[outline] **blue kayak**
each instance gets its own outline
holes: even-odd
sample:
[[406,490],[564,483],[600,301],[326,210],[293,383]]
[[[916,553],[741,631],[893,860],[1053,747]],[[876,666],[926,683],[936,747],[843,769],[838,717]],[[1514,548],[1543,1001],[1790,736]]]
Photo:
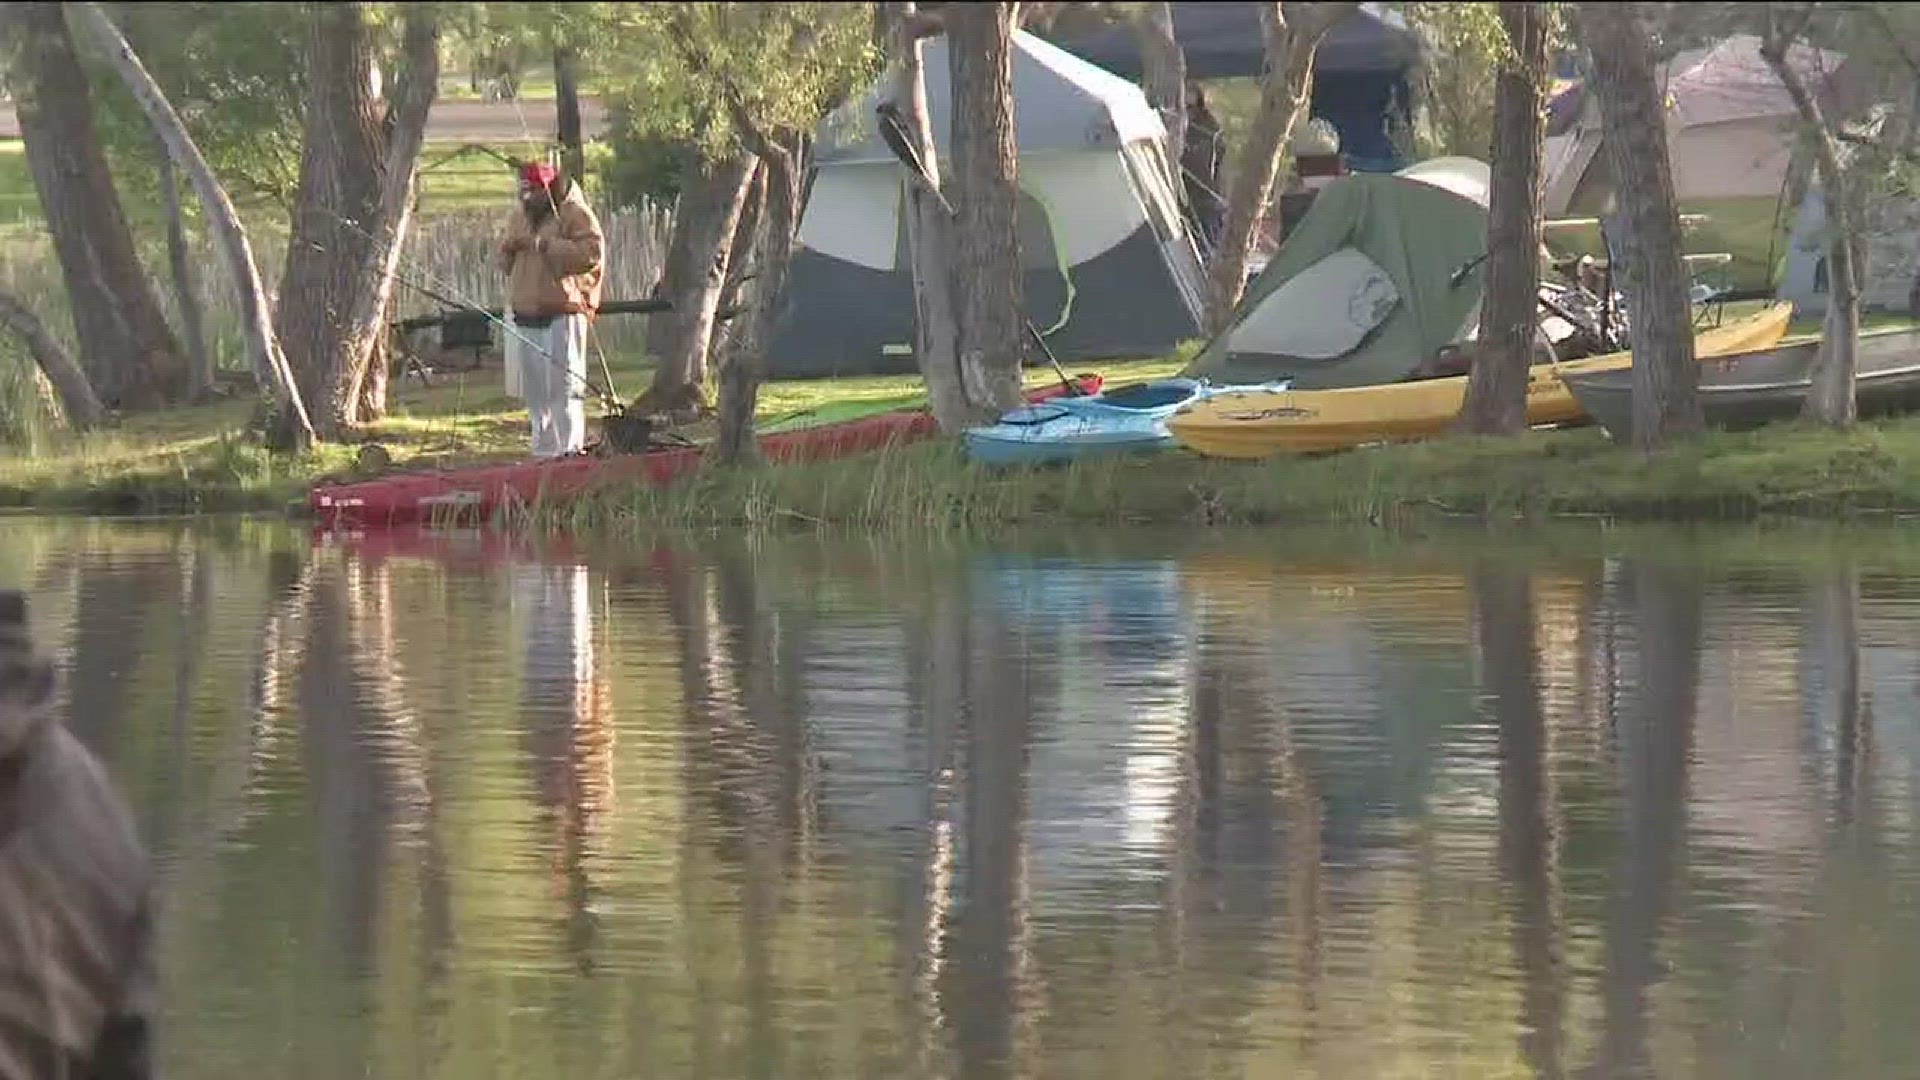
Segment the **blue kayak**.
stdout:
[[1229,389],[1239,390],[1248,388],[1219,386],[1183,376],[1131,385],[1084,397],[1061,397],[1004,412],[996,423],[966,430],[962,439],[970,459],[983,464],[1004,465],[1050,463],[1160,450],[1175,444],[1166,422],[1181,406]]

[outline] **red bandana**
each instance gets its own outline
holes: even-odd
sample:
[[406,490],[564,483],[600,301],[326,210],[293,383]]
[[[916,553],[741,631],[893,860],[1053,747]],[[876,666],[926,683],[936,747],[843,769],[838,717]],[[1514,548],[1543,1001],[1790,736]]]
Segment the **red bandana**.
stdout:
[[544,162],[527,162],[520,167],[520,178],[524,183],[537,187],[550,186],[557,177],[558,171],[555,166]]

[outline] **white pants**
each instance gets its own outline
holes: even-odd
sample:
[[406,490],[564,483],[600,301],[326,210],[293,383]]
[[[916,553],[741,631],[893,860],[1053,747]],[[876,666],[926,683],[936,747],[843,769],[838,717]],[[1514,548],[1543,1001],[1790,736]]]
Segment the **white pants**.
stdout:
[[553,457],[582,450],[586,433],[584,406],[587,374],[586,341],[587,317],[575,315],[556,316],[548,327],[540,328],[515,325],[506,342],[510,394],[515,382],[527,405],[531,431],[531,450],[535,457]]

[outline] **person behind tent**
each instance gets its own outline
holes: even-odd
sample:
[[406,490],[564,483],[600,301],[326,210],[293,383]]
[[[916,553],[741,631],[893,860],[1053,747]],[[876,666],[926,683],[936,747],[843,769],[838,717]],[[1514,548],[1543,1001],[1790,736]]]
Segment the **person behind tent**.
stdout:
[[1208,249],[1217,243],[1225,212],[1220,175],[1223,158],[1223,142],[1220,124],[1208,107],[1205,95],[1199,83],[1190,80],[1186,87],[1187,126],[1180,159],[1187,202],[1201,238]]
[[599,308],[604,274],[604,235],[600,224],[577,184],[546,162],[531,162],[520,168],[517,211],[512,215],[499,248],[499,264],[508,281],[507,363],[528,406],[532,453],[537,457],[552,457],[581,452],[585,443],[586,337],[589,322]]
[[152,1025],[156,1003],[153,926],[154,874],[128,809],[99,762],[56,717],[55,668],[28,637],[26,600],[20,592],[0,591],[0,987],[0,1078],[81,1077],[128,1080],[153,1075]]

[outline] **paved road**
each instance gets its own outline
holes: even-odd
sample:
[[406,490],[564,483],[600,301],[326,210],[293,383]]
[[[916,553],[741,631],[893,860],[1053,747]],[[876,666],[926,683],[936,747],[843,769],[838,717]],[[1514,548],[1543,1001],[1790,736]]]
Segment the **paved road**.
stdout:
[[[521,142],[530,131],[535,139],[551,139],[556,127],[555,102],[548,100],[522,100],[517,110],[513,103],[485,103],[467,100],[449,100],[436,103],[429,117],[427,139],[437,142]],[[604,133],[607,112],[597,99],[582,98],[582,124],[588,138]],[[18,138],[20,133],[14,108],[9,104],[0,104],[0,138]]]

